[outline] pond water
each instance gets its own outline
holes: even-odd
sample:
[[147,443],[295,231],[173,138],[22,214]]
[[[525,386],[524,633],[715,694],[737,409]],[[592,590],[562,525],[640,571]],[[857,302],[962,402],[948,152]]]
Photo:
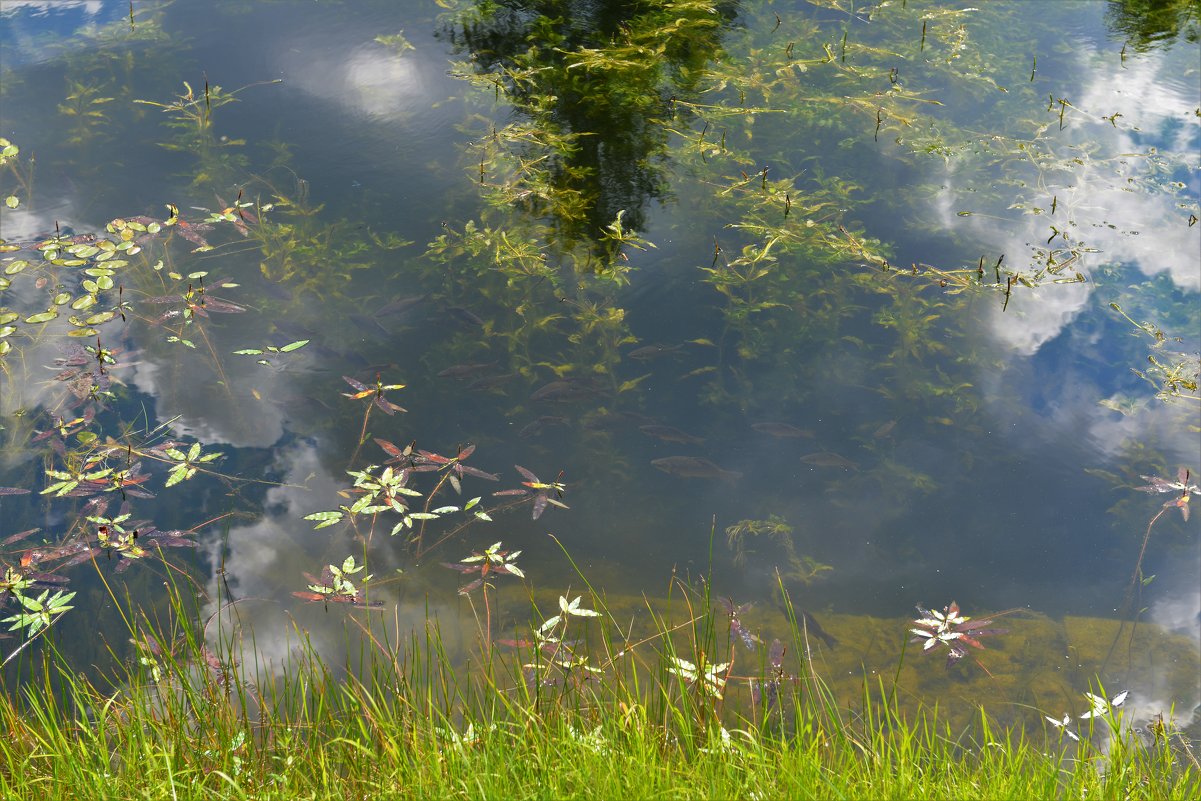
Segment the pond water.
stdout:
[[[287,658],[296,621],[337,654],[349,608],[305,603],[306,577],[352,554],[376,576],[371,597],[407,621],[468,614],[456,575],[440,565],[503,540],[540,594],[583,589],[552,533],[596,587],[615,598],[661,597],[673,575],[694,584],[711,570],[715,592],[772,611],[777,581],[844,644],[838,668],[880,670],[895,659],[914,605],[1031,610],[1008,625],[1042,667],[1064,658],[1063,642],[1038,643],[1035,624],[1136,615],[1166,634],[1171,658],[1138,671],[1106,665],[1106,681],[1157,687],[1142,696],[1192,709],[1201,699],[1194,672],[1201,635],[1201,525],[1172,508],[1149,524],[1171,494],[1137,492],[1149,480],[1201,468],[1199,168],[1201,92],[1195,9],[1184,3],[1140,15],[1141,3],[808,3],[685,4],[386,2],[134,2],[73,1],[10,2],[0,12],[2,135],[21,149],[5,169],[1,236],[22,249],[4,254],[0,486],[33,490],[0,496],[7,561],[55,573],[89,541],[107,578],[153,596],[170,572],[103,548],[83,514],[117,516],[118,492],[105,512],[45,489],[75,472],[141,463],[154,498],[129,497],[131,519],[194,534],[201,560],[178,556],[214,599],[234,597],[268,659]],[[432,505],[413,498],[410,512],[483,500],[390,534],[400,514],[349,515],[320,530],[305,516],[353,504],[348,473],[393,458],[374,438],[450,456],[475,444],[467,464],[500,480],[464,475],[461,499],[445,480]],[[30,247],[56,232],[103,235],[112,218],[166,218],[174,203],[183,222],[144,236],[105,286],[83,284],[98,263],[53,265]],[[63,616],[58,637],[86,664],[102,661],[110,601],[89,562],[64,569],[87,613]],[[93,329],[116,355],[96,393],[73,378],[96,376]],[[525,618],[517,579],[504,577],[513,601],[508,624]],[[409,484],[426,495],[445,471],[413,473]],[[404,414],[371,407],[378,375],[386,395]],[[1113,631],[1094,621],[1090,648],[1108,648]],[[529,488],[515,464],[560,487]],[[531,498],[540,493],[556,503],[531,520]],[[862,626],[892,619],[883,645]],[[467,526],[474,511],[515,503]],[[97,454],[109,436],[129,449]]]

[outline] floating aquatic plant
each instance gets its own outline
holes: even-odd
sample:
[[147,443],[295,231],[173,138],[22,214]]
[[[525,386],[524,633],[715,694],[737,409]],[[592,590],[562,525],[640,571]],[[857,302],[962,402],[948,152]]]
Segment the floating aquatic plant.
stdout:
[[921,616],[913,622],[914,628],[909,629],[915,636],[910,642],[923,642],[923,651],[930,651],[943,644],[949,649],[947,668],[968,654],[965,645],[980,649],[984,648],[977,638],[1005,633],[1006,629],[988,629],[984,628],[992,623],[991,619],[973,621],[970,617],[961,614],[958,604],[953,601],[941,611],[926,609],[919,605],[917,609]]

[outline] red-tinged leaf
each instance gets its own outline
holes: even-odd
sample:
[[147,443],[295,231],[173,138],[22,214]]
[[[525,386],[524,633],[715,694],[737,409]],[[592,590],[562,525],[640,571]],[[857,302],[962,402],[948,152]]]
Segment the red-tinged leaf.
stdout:
[[411,452],[412,444],[403,450],[396,446],[395,444],[380,438],[374,438],[374,440],[384,451],[389,456],[396,459],[402,459],[407,457]]
[[39,572],[31,572],[26,574],[26,577],[40,584],[47,584],[60,585],[67,584],[71,581],[68,577],[59,575]]
[[6,546],[26,538],[40,531],[40,528],[33,528],[9,536],[0,541],[0,546]]
[[773,668],[778,669],[782,667],[783,660],[786,650],[784,644],[778,639],[774,639],[770,647],[769,654],[769,662]]
[[539,494],[534,497],[532,512],[532,519],[537,520],[545,510],[548,504],[549,498],[543,494]]
[[328,596],[317,593],[308,591],[294,591],[292,595],[309,602],[325,602]]
[[973,620],[960,624],[955,627],[955,631],[974,631],[976,630],[992,624],[993,620],[989,619],[983,620]]
[[0,487],[0,496],[7,495],[23,495],[31,493],[29,489],[9,487]]
[[198,547],[198,542],[181,537],[165,535],[161,535],[147,541],[150,543],[162,547],[190,547],[194,548]]
[[462,587],[458,590],[458,594],[462,595],[466,595],[483,585],[484,580],[483,578],[479,578]]
[[351,397],[363,397],[374,392],[374,388],[370,388],[353,378],[344,375],[343,378],[351,387],[363,394],[357,395]]
[[495,641],[502,646],[516,648],[531,648],[536,644],[532,641],[526,640],[499,639]]
[[517,471],[529,481],[535,484],[540,484],[542,483],[538,477],[530,471],[519,465],[514,465]]
[[[197,224],[190,224],[180,220],[175,227],[180,236],[200,247],[209,247],[209,243],[196,230],[203,227]],[[206,230],[212,226],[203,226]]]
[[456,459],[465,460],[473,454],[477,446],[474,444],[468,444],[467,446],[460,449]]
[[489,473],[476,468],[459,464],[456,467],[461,473],[475,477],[498,482],[499,478],[498,474]]
[[408,411],[400,406],[389,401],[381,396],[377,396],[374,400],[375,405],[390,416],[396,412],[404,413]]
[[78,552],[58,565],[58,569],[67,569],[91,560],[93,559],[95,552],[90,548]]
[[451,458],[443,456],[439,454],[424,450],[418,449],[417,454],[425,461],[439,465],[446,465],[453,461]]
[[477,564],[463,564],[442,562],[441,565],[447,568],[463,573],[469,573],[481,571],[481,566]]
[[200,304],[206,311],[221,313],[243,313],[247,311],[247,307],[227,301],[206,296]]
[[522,496],[530,494],[528,490],[524,489],[511,489],[507,490],[499,491],[491,493],[494,496],[513,496],[518,495]]

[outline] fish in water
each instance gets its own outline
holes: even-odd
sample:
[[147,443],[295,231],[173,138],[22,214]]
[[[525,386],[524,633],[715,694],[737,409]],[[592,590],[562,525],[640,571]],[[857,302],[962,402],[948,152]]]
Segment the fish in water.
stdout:
[[838,454],[831,452],[815,452],[801,457],[801,461],[814,466],[847,469],[858,469],[858,464]]
[[872,438],[881,439],[890,436],[898,421],[894,419],[883,424],[872,433]]
[[806,632],[815,636],[822,640],[829,648],[835,648],[838,644],[838,640],[824,630],[818,621],[807,611],[801,610]]
[[629,411],[614,411],[602,409],[587,416],[582,423],[585,430],[598,431],[616,428],[623,425],[635,424],[644,425],[656,425],[659,421],[652,417]]
[[756,423],[751,426],[756,431],[780,438],[810,438],[814,437],[814,432],[810,430],[798,428],[789,424],[781,422],[761,422]]
[[578,400],[598,394],[598,391],[587,383],[581,381],[568,379],[553,381],[536,390],[529,398],[533,401],[571,401]]
[[485,363],[466,363],[453,365],[437,373],[437,377],[450,378],[456,378],[460,379],[474,376],[486,372],[497,365],[497,360]]
[[400,315],[415,307],[425,299],[427,295],[416,295],[398,298],[380,307],[375,313],[376,317],[385,316]]
[[523,439],[536,436],[542,432],[547,426],[562,425],[567,425],[569,422],[567,418],[561,416],[543,415],[525,426],[519,431],[518,435]]
[[657,424],[647,424],[639,427],[639,431],[648,436],[665,441],[686,444],[699,444],[704,442],[704,438],[692,435],[672,426]]
[[723,469],[707,459],[687,456],[671,456],[653,460],[651,464],[659,470],[686,478],[719,478],[725,480],[734,480],[741,477],[742,473]]
[[463,307],[455,306],[449,306],[444,309],[450,317],[457,322],[468,327],[483,327],[485,323],[483,319],[473,312]]
[[480,377],[469,383],[466,388],[469,390],[478,391],[492,389],[501,385],[517,377],[517,373],[510,373],[501,375]]
[[665,355],[676,354],[682,349],[681,345],[668,346],[657,344],[653,344],[638,348],[626,354],[627,358],[638,360],[647,361],[658,358]]

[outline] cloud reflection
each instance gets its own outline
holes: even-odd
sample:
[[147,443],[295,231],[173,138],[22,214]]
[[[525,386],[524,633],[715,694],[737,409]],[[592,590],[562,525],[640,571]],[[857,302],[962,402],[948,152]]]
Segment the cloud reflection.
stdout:
[[[1011,225],[1000,225],[988,216],[957,217],[955,211],[963,206],[957,165],[951,163],[938,204],[942,224],[1006,254],[1010,264],[1020,263],[1023,256],[1047,242],[1051,224],[1066,230],[1072,239],[1100,252],[1085,254],[1082,270],[1087,277],[1089,264],[1131,264],[1149,277],[1166,272],[1176,286],[1186,291],[1201,291],[1201,225],[1188,226],[1189,211],[1181,207],[1182,198],[1169,183],[1185,172],[1191,198],[1196,196],[1201,118],[1196,115],[1198,87],[1178,81],[1179,65],[1170,52],[1155,52],[1129,61],[1127,70],[1091,70],[1089,64],[1100,56],[1089,51],[1081,56],[1079,71],[1090,78],[1074,93],[1076,114],[1065,116],[1065,142],[1075,133],[1086,133],[1091,146],[1087,159],[1070,173],[1046,171],[1026,178],[1029,185],[1039,185],[1039,198],[1027,200],[1045,206],[1057,198],[1057,214],[1027,214]],[[988,325],[996,340],[1018,354],[1031,355],[1054,338],[1088,305],[1093,285],[1089,284],[1048,284],[1037,289],[1017,288],[1006,312],[992,306],[987,314]],[[1115,113],[1114,123],[1097,119]]]
[[[287,470],[283,483],[268,490],[263,504],[264,514],[252,523],[233,527],[226,533],[210,532],[203,543],[214,568],[206,587],[209,602],[204,615],[220,615],[222,625],[210,624],[207,632],[211,639],[220,631],[239,631],[243,647],[252,648],[261,668],[277,674],[298,657],[301,637],[330,665],[345,664],[349,653],[358,653],[358,646],[348,647],[347,632],[356,630],[346,616],[382,615],[389,628],[398,628],[402,636],[425,629],[426,614],[446,620],[458,619],[458,609],[422,595],[409,604],[397,599],[396,585],[374,589],[372,599],[385,602],[382,610],[369,612],[331,604],[328,609],[319,604],[308,604],[292,596],[293,591],[305,589],[304,571],[317,575],[330,560],[339,563],[352,551],[362,547],[311,528],[311,524],[301,521],[303,515],[337,505],[337,491],[347,483],[344,476],[331,475],[322,465],[317,444],[300,443],[278,450],[276,465]],[[387,553],[367,556],[368,570],[378,580],[388,577]],[[216,598],[227,604],[231,597],[238,603],[217,608]],[[447,636],[451,648],[456,645],[454,636]],[[244,661],[252,656],[245,652],[240,658]],[[217,568],[224,567],[224,576],[218,574]]]

